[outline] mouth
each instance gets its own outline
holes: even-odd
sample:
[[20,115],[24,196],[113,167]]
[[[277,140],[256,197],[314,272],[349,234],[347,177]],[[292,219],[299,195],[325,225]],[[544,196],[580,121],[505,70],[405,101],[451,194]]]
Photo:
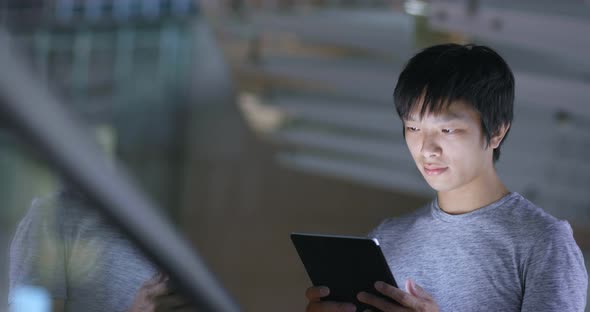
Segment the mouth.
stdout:
[[426,175],[431,176],[437,176],[445,172],[448,168],[449,167],[444,167],[428,166],[424,166],[423,168]]

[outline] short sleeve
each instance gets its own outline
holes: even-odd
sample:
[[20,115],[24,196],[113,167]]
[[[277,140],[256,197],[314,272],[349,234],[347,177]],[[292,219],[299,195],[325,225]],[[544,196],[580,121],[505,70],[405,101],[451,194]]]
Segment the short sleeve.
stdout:
[[20,222],[15,233],[10,246],[9,283],[9,289],[8,300],[10,305],[13,299],[14,290],[20,286],[30,285],[43,287],[56,299],[66,299],[66,294],[65,245],[59,224],[60,218],[54,200],[36,199],[25,216]]
[[585,308],[588,283],[588,277],[581,251],[573,237],[573,232],[569,224],[564,221],[560,221],[548,229],[542,236],[538,237],[530,252],[524,268],[524,290],[522,311],[533,312],[555,311],[572,312],[583,312]]

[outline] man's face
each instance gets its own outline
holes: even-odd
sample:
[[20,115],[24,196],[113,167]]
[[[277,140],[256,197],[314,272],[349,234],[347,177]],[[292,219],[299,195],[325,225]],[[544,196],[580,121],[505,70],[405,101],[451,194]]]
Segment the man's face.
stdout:
[[487,145],[482,132],[479,114],[465,103],[457,101],[452,103],[447,110],[437,114],[432,114],[427,111],[421,119],[419,113],[422,106],[418,105],[410,112],[408,119],[404,121],[404,127],[406,143],[418,168],[429,185],[438,192],[457,190],[484,179],[485,175],[493,171],[493,148]]

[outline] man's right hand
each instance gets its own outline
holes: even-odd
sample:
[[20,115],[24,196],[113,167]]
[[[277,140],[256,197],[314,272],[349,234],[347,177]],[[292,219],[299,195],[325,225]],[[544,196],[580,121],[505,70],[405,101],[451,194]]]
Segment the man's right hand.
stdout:
[[336,302],[326,301],[321,301],[320,299],[329,295],[330,291],[328,287],[323,286],[313,287],[308,288],[306,292],[306,296],[309,301],[305,312],[356,312],[356,306],[351,303]]

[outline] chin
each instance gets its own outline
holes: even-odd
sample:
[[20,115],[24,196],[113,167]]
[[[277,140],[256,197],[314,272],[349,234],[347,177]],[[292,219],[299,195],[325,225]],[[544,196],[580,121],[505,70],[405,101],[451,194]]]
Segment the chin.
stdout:
[[436,191],[437,192],[441,192],[450,191],[450,190],[454,189],[454,186],[449,184],[444,181],[429,181],[427,178],[426,181],[432,189]]

